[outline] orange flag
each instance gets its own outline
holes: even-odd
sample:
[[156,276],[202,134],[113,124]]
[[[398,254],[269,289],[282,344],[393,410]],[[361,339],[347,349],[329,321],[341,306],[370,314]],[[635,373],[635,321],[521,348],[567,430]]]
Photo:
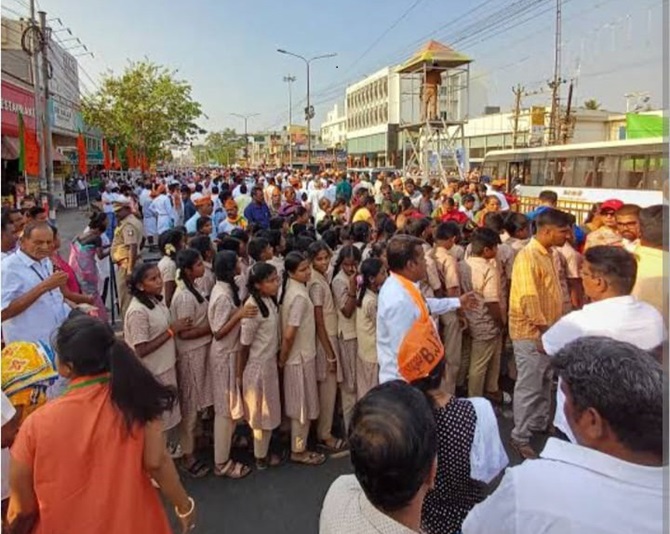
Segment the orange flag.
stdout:
[[83,135],[80,131],[77,141],[78,163],[78,169],[80,174],[85,175],[87,172],[87,153],[86,146]]
[[129,145],[126,150],[127,163],[128,169],[135,168],[135,161],[134,154],[132,149]]
[[117,147],[115,146],[113,150],[112,165],[112,167],[116,170],[121,170],[121,163],[119,159],[118,158]]
[[102,143],[103,153],[103,166],[105,170],[110,170],[111,168],[111,163],[110,159],[109,148],[106,140],[104,138]]

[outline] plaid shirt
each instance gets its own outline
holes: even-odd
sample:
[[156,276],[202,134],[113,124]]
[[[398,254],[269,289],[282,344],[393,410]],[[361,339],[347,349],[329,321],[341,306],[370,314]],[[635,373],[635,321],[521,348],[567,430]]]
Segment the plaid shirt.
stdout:
[[516,255],[512,276],[510,294],[509,325],[509,332],[511,340],[531,340],[540,338],[539,326],[551,327],[561,316],[563,299],[559,278],[554,265],[552,254],[534,238]]

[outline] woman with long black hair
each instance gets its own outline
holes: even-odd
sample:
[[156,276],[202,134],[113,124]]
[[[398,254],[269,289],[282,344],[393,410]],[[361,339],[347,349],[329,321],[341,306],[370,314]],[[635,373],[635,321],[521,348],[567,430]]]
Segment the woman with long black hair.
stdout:
[[[124,319],[124,339],[134,350],[138,358],[160,383],[177,388],[176,351],[174,336],[190,326],[190,319],[186,318],[171,322],[170,312],[161,295],[164,287],[160,271],[155,264],[143,263],[135,267],[129,279],[129,290],[132,297]],[[177,427],[181,420],[181,411],[177,402],[171,410],[163,414],[164,431],[169,431]]]
[[70,382],[63,396],[48,403],[28,417],[21,427],[12,448],[12,465],[10,481],[9,533],[54,532],[125,534],[131,532],[146,532],[168,534],[172,532],[160,499],[150,480],[154,479],[180,519],[183,533],[192,528],[195,517],[195,503],[185,492],[165,445],[161,415],[175,404],[176,396],[174,389],[163,385],[142,365],[129,346],[117,337],[107,324],[85,315],[68,319],[59,329],[54,340],[59,373]]
[[284,373],[284,408],[286,417],[291,420],[291,461],[307,465],[321,465],[325,460],[325,455],[307,450],[307,439],[312,421],[319,417],[319,399],[316,372],[316,334],[314,310],[307,287],[311,274],[311,266],[307,257],[299,252],[291,252],[286,256],[281,305],[282,341],[278,364]]
[[240,382],[237,371],[239,355],[241,348],[240,339],[241,323],[242,319],[256,317],[258,309],[252,306],[243,307],[239,297],[239,290],[234,278],[240,273],[240,266],[237,254],[231,251],[221,251],[215,256],[214,267],[217,281],[212,290],[208,310],[208,317],[213,336],[209,359],[210,371],[212,378],[214,409],[214,437],[215,475],[236,479],[245,478],[251,471],[248,466],[234,461],[229,457],[233,436],[237,422],[245,416]]
[[238,376],[242,383],[246,419],[252,430],[254,445],[254,454],[257,469],[262,470],[279,465],[282,458],[269,454],[269,450],[272,433],[281,423],[281,404],[277,356],[280,344],[280,321],[276,299],[279,289],[279,280],[275,266],[263,262],[257,262],[248,271],[248,287],[249,297],[244,306],[258,309],[259,313],[253,317],[244,317],[241,322],[241,349],[239,357]]
[[163,284],[163,288],[162,295],[166,305],[169,309],[176,287],[176,278],[177,268],[175,260],[177,253],[185,247],[185,234],[175,228],[164,232],[158,237],[158,246],[162,256],[157,265],[161,275]]
[[177,355],[177,369],[180,388],[180,402],[182,414],[182,423],[180,427],[180,438],[183,455],[183,466],[190,475],[196,478],[204,477],[210,469],[194,457],[195,441],[195,432],[199,413],[213,404],[212,386],[208,360],[212,334],[207,314],[208,310],[208,303],[195,287],[195,280],[204,275],[205,268],[202,257],[196,250],[188,248],[179,252],[176,257],[176,263],[179,270],[179,282],[170,307],[172,320],[191,319],[191,326],[176,335]]

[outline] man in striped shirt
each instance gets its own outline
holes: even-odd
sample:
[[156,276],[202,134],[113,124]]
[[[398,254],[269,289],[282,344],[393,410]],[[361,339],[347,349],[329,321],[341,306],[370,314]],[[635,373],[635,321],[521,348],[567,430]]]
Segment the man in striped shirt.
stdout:
[[569,214],[549,207],[538,215],[536,221],[536,233],[529,243],[516,255],[511,282],[509,318],[509,335],[513,342],[515,359],[518,373],[514,391],[514,427],[512,431],[511,445],[524,458],[537,458],[529,442],[533,432],[544,432],[549,428],[550,422],[552,375],[549,356],[541,350],[541,335],[561,317],[563,297],[560,282],[552,258],[551,248],[564,246],[571,230]]

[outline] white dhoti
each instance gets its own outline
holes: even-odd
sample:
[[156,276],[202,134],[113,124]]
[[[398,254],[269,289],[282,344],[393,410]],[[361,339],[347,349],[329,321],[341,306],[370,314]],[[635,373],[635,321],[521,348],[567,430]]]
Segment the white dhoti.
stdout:
[[144,216],[143,221],[144,233],[147,238],[151,236],[157,236],[157,220],[155,216],[151,215],[152,216]]
[[173,221],[171,217],[166,215],[159,215],[157,221],[157,231],[158,235],[159,235],[166,231],[171,229],[173,226]]

